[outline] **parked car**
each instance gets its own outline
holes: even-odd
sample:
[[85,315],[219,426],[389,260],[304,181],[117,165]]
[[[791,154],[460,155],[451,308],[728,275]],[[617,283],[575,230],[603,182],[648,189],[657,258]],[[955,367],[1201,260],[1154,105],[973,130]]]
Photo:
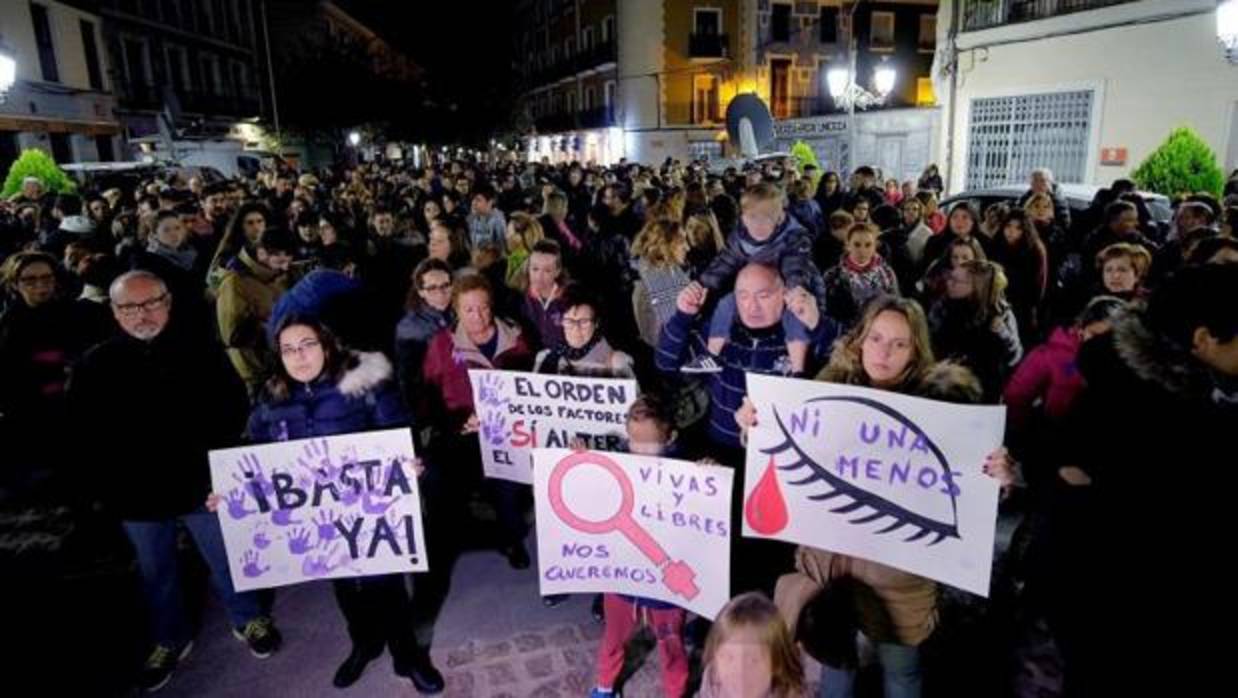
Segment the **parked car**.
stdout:
[[[1005,185],[997,187],[962,192],[943,198],[939,207],[946,211],[961,202],[969,202],[980,214],[992,204],[1002,202],[1015,203],[1027,190],[1027,185]],[[1077,227],[1080,223],[1086,227],[1098,225],[1100,221],[1088,220],[1088,212],[1097,194],[1103,188],[1098,185],[1059,183],[1058,190],[1065,200]],[[1150,214],[1161,240],[1167,232],[1173,213],[1171,202],[1166,196],[1154,192],[1138,191]]]
[[186,181],[193,177],[198,177],[208,184],[225,179],[224,175],[214,168],[205,166],[189,166],[157,161],[121,161],[119,162],[87,162],[66,164],[60,167],[83,188],[98,191],[103,191],[113,187],[128,190],[134,190],[139,182],[156,177],[177,178]]

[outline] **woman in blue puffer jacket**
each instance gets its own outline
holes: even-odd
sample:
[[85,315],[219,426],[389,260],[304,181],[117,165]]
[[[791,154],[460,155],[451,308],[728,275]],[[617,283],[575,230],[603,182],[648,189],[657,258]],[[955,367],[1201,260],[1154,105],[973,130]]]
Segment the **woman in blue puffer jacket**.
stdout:
[[[331,331],[315,319],[291,316],[284,318],[273,336],[281,359],[275,374],[267,383],[249,420],[248,435],[254,443],[299,439],[411,426],[411,420],[388,360],[382,353],[351,351],[341,346]],[[341,689],[355,683],[368,663],[379,656],[387,646],[391,651],[395,673],[411,680],[422,694],[441,692],[444,679],[431,663],[429,651],[434,622],[448,592],[450,566],[444,559],[430,571],[415,576],[416,595],[410,600],[403,575],[395,574],[333,580],[334,590],[352,642],[352,652],[337,670],[333,683]],[[433,547],[431,531],[427,530],[427,545]]]

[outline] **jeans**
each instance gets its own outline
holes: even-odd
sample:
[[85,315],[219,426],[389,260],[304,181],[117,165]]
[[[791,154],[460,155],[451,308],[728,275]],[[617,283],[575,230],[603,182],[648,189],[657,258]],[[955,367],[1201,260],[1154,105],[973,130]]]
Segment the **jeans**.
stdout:
[[179,647],[190,640],[192,634],[183,603],[177,548],[177,522],[182,523],[189,532],[210,571],[212,583],[227,611],[233,626],[239,628],[263,614],[259,596],[256,592],[234,592],[221,530],[217,515],[200,510],[169,519],[154,521],[123,521],[122,525],[134,548],[149,609],[151,638],[154,643],[173,648]]
[[[919,647],[888,643],[876,643],[877,657],[882,669],[884,696],[888,698],[919,698],[921,691]],[[835,669],[824,665],[818,698],[850,698],[854,695],[855,671]]]

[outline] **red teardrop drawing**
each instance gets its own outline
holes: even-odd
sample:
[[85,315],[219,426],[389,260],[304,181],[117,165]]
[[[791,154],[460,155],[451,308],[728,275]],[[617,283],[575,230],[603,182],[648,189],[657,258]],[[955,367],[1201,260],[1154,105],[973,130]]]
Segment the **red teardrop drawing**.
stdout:
[[784,529],[789,521],[789,514],[780,486],[773,456],[771,456],[765,472],[745,503],[745,515],[749,525],[756,532],[763,535],[773,535]]

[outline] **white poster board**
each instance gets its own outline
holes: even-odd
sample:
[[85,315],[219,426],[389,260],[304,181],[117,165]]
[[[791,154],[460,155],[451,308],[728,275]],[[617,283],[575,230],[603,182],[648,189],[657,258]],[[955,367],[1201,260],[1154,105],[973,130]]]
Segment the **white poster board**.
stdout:
[[747,374],[749,396],[757,410],[757,426],[749,432],[747,447],[743,535],[780,539],[878,562],[988,597],[1000,485],[981,471],[988,455],[1002,445],[1005,407],[950,404],[862,387]]
[[271,443],[209,452],[213,489],[223,499],[218,511],[234,587],[239,591],[281,586],[318,579],[428,570],[412,439],[408,428]]
[[590,449],[618,450],[624,437],[627,412],[639,393],[635,380],[549,375],[510,371],[469,370],[476,412],[480,425],[478,436],[485,476],[528,484],[532,483],[531,451],[535,448],[569,448],[574,438],[581,438]]
[[729,599],[732,469],[647,456],[558,449],[537,449],[533,451],[540,588],[543,594],[609,592],[665,601],[713,619]]

